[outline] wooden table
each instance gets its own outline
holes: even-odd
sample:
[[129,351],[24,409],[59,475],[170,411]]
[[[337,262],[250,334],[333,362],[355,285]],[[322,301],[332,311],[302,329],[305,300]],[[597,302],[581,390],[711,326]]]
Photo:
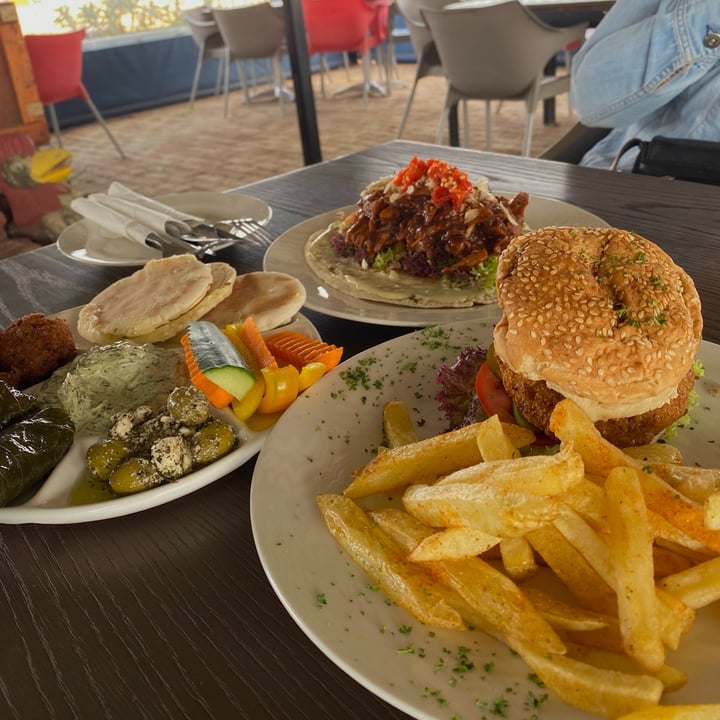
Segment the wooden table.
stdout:
[[[249,513],[251,463],[186,498],[131,516],[87,524],[0,526],[0,615],[3,621],[0,649],[0,716],[5,720],[95,718],[253,720],[398,720],[407,716],[369,693],[335,666],[308,640],[279,602],[263,572],[254,548]],[[716,276],[720,261],[720,208],[715,187],[633,176],[533,159],[397,141],[240,188],[272,205],[274,212],[269,228],[278,234],[309,216],[354,202],[365,184],[404,165],[413,155],[442,157],[476,176],[487,174],[494,190],[522,190],[579,205],[616,225],[645,234],[669,252],[693,277],[703,301],[706,339],[720,344],[720,288]],[[79,264],[64,258],[53,246],[0,262],[0,322],[37,310],[50,313],[84,303],[109,282],[132,271]],[[346,348],[347,355],[410,330],[336,319],[307,312],[325,338]],[[261,268],[261,252],[231,249],[222,257],[243,271]]]

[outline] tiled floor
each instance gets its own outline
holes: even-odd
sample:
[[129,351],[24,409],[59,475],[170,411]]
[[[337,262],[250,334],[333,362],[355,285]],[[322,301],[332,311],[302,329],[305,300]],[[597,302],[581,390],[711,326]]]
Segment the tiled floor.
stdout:
[[[65,130],[63,134],[64,147],[71,152],[74,171],[73,190],[79,194],[104,190],[115,179],[147,195],[194,190],[222,191],[302,166],[303,162],[295,106],[287,103],[282,110],[276,101],[243,104],[240,91],[231,95],[228,117],[224,117],[222,96],[201,99],[191,111],[188,102],[111,119],[109,125],[128,157],[121,159],[99,125],[91,124]],[[414,74],[414,65],[402,64],[398,68],[398,84],[394,83],[389,97],[372,97],[365,108],[360,94],[321,97],[318,77],[314,77],[322,157],[328,159],[395,138]],[[445,91],[444,79],[431,77],[420,81],[403,139],[434,142]],[[493,151],[520,154],[526,109],[523,102],[506,102],[493,112]],[[574,122],[568,111],[566,95],[558,98],[557,126],[543,126],[542,110],[538,109],[531,153],[536,155],[567,131]],[[470,103],[471,148],[485,149],[484,103]],[[361,79],[360,68],[352,68],[349,74],[343,69],[334,70],[326,87],[329,92]],[[0,258],[33,247],[11,239],[0,244]]]

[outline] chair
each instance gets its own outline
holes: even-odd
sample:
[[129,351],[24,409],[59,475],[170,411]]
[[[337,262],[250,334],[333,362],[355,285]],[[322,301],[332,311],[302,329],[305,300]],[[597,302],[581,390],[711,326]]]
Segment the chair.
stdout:
[[578,122],[564,135],[539,155],[540,158],[573,164],[579,164],[586,152],[610,132],[609,128],[588,127]]
[[215,94],[219,91],[226,51],[224,43],[211,9],[203,6],[183,10],[182,15],[190,29],[192,38],[198,48],[198,55],[189,102],[191,109],[194,105],[202,66],[205,60],[212,59],[218,59],[218,65]]
[[445,72],[443,68],[435,45],[429,30],[421,14],[420,8],[442,8],[453,0],[397,0],[397,7],[405,19],[406,25],[410,35],[410,40],[417,59],[415,76],[401,120],[397,135],[398,140],[402,135],[410,112],[418,82],[423,78],[433,76],[444,76]]
[[[332,53],[357,53],[361,56],[364,78],[361,87],[365,106],[371,90],[385,96],[386,92],[383,87],[371,81],[370,74],[371,59],[370,54],[371,49],[380,47],[384,41],[387,30],[387,3],[380,2],[375,3],[364,0],[302,0],[303,10],[309,55]],[[334,95],[348,92],[359,87],[355,85],[336,91]]]
[[484,100],[486,108],[486,141],[488,151],[492,146],[490,100],[525,100],[527,110],[522,155],[529,156],[535,111],[539,102],[569,91],[570,79],[568,75],[545,76],[543,70],[548,61],[568,44],[584,38],[586,23],[557,29],[542,22],[517,0],[495,0],[480,2],[467,1],[446,6],[441,10],[424,8],[421,12],[430,31],[449,82],[442,120],[436,141],[441,142],[450,109],[463,101],[465,145],[469,144],[467,100]]
[[[281,59],[285,49],[285,27],[281,8],[273,8],[269,2],[226,9],[214,9],[213,14],[225,46],[224,77],[224,90],[225,96],[224,113],[227,117],[228,105],[229,77],[231,61],[235,61],[241,78],[246,104],[268,94],[278,99],[282,108],[284,100],[292,98],[292,94],[284,86],[284,79]],[[272,89],[261,92],[250,95],[247,76],[244,60],[271,59],[273,71]]]
[[25,41],[40,99],[49,112],[54,133],[57,139],[58,145],[62,148],[62,142],[59,124],[55,107],[56,103],[76,98],[83,99],[87,104],[96,120],[100,124],[119,153],[121,157],[125,157],[123,150],[112,134],[107,124],[92,100],[82,81],[82,42],[86,31],[82,29],[62,34],[30,34],[25,36]]

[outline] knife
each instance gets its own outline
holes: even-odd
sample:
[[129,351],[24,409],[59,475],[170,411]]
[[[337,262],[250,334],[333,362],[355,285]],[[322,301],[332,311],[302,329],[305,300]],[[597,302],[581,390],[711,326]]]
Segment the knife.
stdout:
[[87,198],[76,198],[72,200],[71,207],[82,216],[116,235],[125,237],[145,247],[162,251],[163,256],[173,254],[197,254],[198,248],[178,238],[162,236],[147,225],[126,215],[91,196]]

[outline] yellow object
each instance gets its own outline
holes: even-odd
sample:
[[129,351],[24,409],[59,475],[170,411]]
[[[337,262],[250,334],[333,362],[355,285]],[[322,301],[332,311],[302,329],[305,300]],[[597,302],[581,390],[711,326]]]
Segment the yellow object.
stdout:
[[300,372],[293,366],[288,365],[283,367],[271,368],[262,367],[261,371],[265,381],[265,391],[262,401],[259,406],[257,412],[261,414],[270,414],[285,410],[298,396]]
[[321,362],[311,362],[301,367],[299,378],[299,392],[301,392],[309,387],[320,379],[327,371],[326,365]]
[[30,175],[35,182],[43,184],[48,183],[59,183],[65,180],[72,173],[72,168],[69,163],[71,155],[69,152],[61,148],[48,148],[50,149],[40,150],[33,155],[31,164]]
[[258,409],[263,399],[265,391],[265,381],[262,374],[258,374],[254,385],[242,399],[232,401],[232,409],[234,414],[237,419],[243,422],[247,421]]

